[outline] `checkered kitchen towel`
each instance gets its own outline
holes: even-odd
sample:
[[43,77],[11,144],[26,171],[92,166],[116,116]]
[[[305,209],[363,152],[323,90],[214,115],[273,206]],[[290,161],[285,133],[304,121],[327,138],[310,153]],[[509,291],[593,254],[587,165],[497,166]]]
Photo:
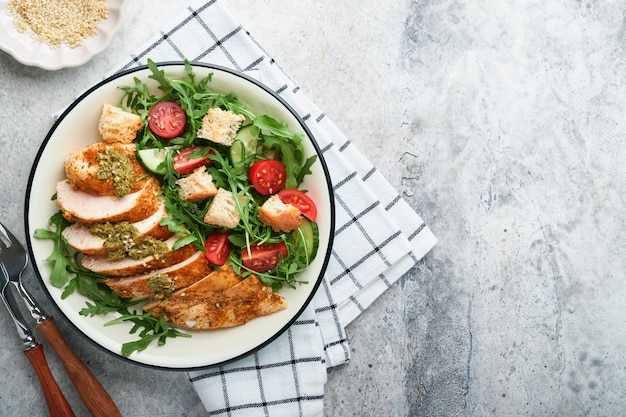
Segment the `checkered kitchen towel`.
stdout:
[[[311,102],[237,21],[219,0],[194,0],[171,25],[164,27],[162,31],[117,70],[123,70],[146,64],[148,57],[156,62],[188,59],[192,61],[216,64],[244,72],[261,81],[288,102],[304,120],[320,146],[330,171],[336,203],[336,229],[332,256],[322,284],[308,309],[283,335],[261,350],[236,362],[200,371],[189,372],[189,378],[210,415],[223,416],[322,416],[326,368],[347,362],[350,358],[350,351],[344,328],[380,295],[393,284],[434,246],[436,239],[421,219],[370,163],[318,108]],[[400,226],[393,219],[401,219]]]

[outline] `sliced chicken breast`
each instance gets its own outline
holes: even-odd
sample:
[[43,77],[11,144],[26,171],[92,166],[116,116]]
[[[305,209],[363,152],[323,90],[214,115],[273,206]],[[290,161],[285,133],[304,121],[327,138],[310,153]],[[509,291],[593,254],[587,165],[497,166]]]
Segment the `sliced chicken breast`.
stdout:
[[127,157],[134,172],[135,183],[130,192],[135,192],[141,189],[147,175],[146,171],[136,158],[136,147],[134,143],[127,144],[98,142],[88,146],[74,151],[69,154],[65,162],[65,170],[68,181],[74,190],[81,191],[94,195],[105,196],[116,196],[114,182],[110,180],[97,178],[97,173],[100,167],[99,156],[103,154],[108,146],[119,153]]
[[[242,277],[235,273],[231,266],[227,264],[215,270],[201,279],[188,286],[178,290],[175,294],[179,294],[188,297],[196,299],[202,299],[211,293],[224,290],[234,286],[242,281]],[[154,298],[146,303],[143,308],[147,311],[155,307],[162,300]]]
[[153,295],[155,292],[148,284],[149,279],[157,275],[167,276],[172,282],[173,289],[178,289],[186,287],[211,274],[212,268],[205,256],[204,252],[198,251],[183,261],[166,268],[159,269],[143,274],[120,278],[109,278],[104,280],[105,284],[118,293],[120,296],[133,298]]
[[[287,300],[279,294],[275,293],[255,275],[251,275],[235,285],[220,291],[204,291],[200,289],[204,283],[204,279],[195,284],[196,291],[178,290],[171,296],[160,301],[153,301],[144,305],[143,309],[150,312],[156,317],[165,316],[170,324],[180,327],[194,329],[212,329],[230,327],[242,325],[255,318],[271,314],[287,308]],[[210,275],[205,279],[209,280]]]
[[164,242],[170,247],[171,251],[167,253],[158,259],[152,256],[137,260],[130,257],[117,260],[112,260],[102,256],[86,256],[81,259],[82,266],[92,271],[103,275],[119,277],[143,274],[156,269],[165,268],[176,264],[183,261],[193,255],[196,251],[195,245],[190,244],[174,250],[173,245],[181,236],[175,235]]
[[123,197],[107,196],[97,196],[73,189],[67,180],[60,181],[56,186],[57,198],[57,204],[66,219],[77,222],[88,223],[97,223],[127,221],[133,223],[146,219],[159,209],[161,202],[159,195],[160,185],[157,179],[153,177],[147,177],[142,189],[134,193],[129,194]]
[[238,284],[242,281],[242,277],[235,273],[233,269],[230,265],[226,264],[208,275],[201,280],[187,287],[180,291],[181,295],[201,299],[205,298],[212,293],[224,290],[232,287]]
[[[91,233],[90,228],[92,224],[78,223],[74,223],[63,230],[62,236],[66,239],[68,244],[74,249],[85,254],[90,255],[106,256],[108,252],[104,246],[105,240]],[[138,222],[130,223],[138,230],[138,237],[149,236],[161,240],[169,238],[173,235],[166,226],[162,226],[158,223],[167,216],[165,206],[162,201],[159,207],[150,217]]]

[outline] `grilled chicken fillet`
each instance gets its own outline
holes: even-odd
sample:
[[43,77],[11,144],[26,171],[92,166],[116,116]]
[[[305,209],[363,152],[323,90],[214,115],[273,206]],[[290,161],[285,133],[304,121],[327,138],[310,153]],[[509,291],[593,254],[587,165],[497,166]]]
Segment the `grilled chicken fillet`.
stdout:
[[[160,301],[154,300],[144,305],[143,309],[150,312],[157,318],[164,315],[170,324],[180,327],[194,329],[212,329],[230,327],[242,325],[255,318],[267,315],[287,308],[287,300],[278,294],[274,292],[255,275],[251,275],[231,286],[234,282],[232,268],[225,266],[219,272],[215,272],[190,287],[178,290],[171,296]],[[226,282],[222,285],[218,284],[222,278]]]
[[[67,241],[68,245],[77,251],[89,255],[107,256],[108,251],[104,246],[106,240],[91,233],[90,228],[93,224],[78,223],[74,223],[63,230],[62,235]],[[173,234],[166,226],[162,226],[158,223],[166,216],[165,206],[162,202],[159,209],[149,217],[139,222],[131,223],[137,230],[137,237],[149,236],[160,240],[170,238]]]
[[119,278],[109,278],[104,280],[104,283],[123,297],[143,297],[153,295],[155,292],[148,284],[149,279],[157,275],[167,276],[171,281],[174,289],[182,288],[190,285],[205,277],[211,273],[212,269],[203,252],[197,251],[191,256],[183,261],[166,268],[159,269],[151,271],[149,273]]
[[127,221],[133,223],[146,219],[159,209],[162,201],[158,195],[161,186],[155,177],[147,177],[143,187],[138,191],[122,197],[108,196],[97,196],[84,192],[74,190],[66,179],[57,183],[57,205],[67,220],[85,223],[98,223]]
[[101,256],[86,256],[81,259],[82,266],[92,271],[103,275],[116,277],[129,276],[146,273],[153,270],[169,267],[183,261],[193,255],[196,251],[195,245],[190,244],[174,250],[173,245],[181,236],[175,235],[164,242],[170,247],[170,251],[157,259],[153,255],[142,259],[135,259],[128,257],[116,260],[112,260]]
[[65,170],[68,181],[74,190],[81,191],[95,195],[103,196],[105,195],[112,196],[116,195],[113,181],[104,179],[97,178],[97,173],[101,164],[98,157],[103,154],[108,147],[127,157],[134,173],[134,177],[136,181],[130,192],[135,192],[141,189],[147,175],[147,171],[142,166],[137,159],[135,154],[136,148],[135,144],[110,143],[98,142],[86,147],[71,152],[65,162]]

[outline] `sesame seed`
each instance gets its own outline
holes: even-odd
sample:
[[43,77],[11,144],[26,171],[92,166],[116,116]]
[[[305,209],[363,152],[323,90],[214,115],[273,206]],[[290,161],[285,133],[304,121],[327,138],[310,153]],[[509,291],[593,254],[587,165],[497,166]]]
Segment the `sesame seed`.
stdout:
[[30,34],[34,41],[43,43],[54,49],[62,45],[66,45],[72,48],[78,47],[87,39],[96,35],[98,27],[108,16],[109,9],[105,0],[10,0],[7,9],[7,14],[12,17],[14,26],[18,32]]

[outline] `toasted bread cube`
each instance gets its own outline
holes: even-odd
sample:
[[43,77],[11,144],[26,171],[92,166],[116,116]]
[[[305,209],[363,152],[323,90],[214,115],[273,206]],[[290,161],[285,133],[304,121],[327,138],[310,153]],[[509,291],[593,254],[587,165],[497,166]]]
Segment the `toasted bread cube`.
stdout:
[[229,110],[223,110],[220,108],[210,108],[202,120],[202,126],[197,132],[197,137],[209,140],[213,142],[229,146],[231,145],[237,132],[245,118],[243,115],[236,114]]
[[240,220],[240,216],[236,206],[236,202],[231,192],[225,189],[219,188],[211,203],[207,212],[204,218],[204,222],[213,225],[220,226],[232,229],[236,227]]
[[177,180],[176,184],[180,186],[180,194],[182,199],[191,202],[198,202],[207,199],[216,195],[218,190],[214,183],[213,183],[211,175],[207,174],[205,166],[201,166],[188,175]]
[[103,104],[102,110],[98,125],[98,129],[101,135],[102,141],[109,143],[117,142],[127,144],[132,142],[136,137],[137,131],[143,126],[142,121],[140,116],[123,110],[118,107],[108,104]]
[[263,205],[259,207],[259,219],[265,224],[271,226],[274,231],[279,231],[288,232],[294,230],[300,226],[302,220],[302,216],[300,210],[294,206],[283,202],[277,195],[273,195],[265,201]]

